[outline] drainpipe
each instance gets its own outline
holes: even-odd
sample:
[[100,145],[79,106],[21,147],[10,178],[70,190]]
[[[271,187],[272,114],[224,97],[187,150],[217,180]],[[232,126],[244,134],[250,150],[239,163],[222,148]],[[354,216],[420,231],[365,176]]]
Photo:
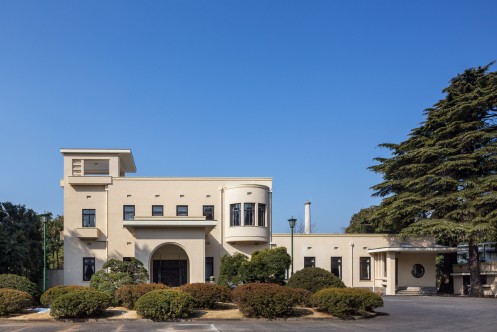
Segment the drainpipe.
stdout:
[[353,270],[354,264],[354,243],[352,242],[350,242],[351,250],[351,287],[354,287],[354,268]]

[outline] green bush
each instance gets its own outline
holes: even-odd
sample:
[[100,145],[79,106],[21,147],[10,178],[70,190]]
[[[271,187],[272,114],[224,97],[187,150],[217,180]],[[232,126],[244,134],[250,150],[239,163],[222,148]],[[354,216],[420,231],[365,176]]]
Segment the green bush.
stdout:
[[290,315],[294,307],[299,300],[295,293],[286,287],[275,284],[255,283],[241,285],[234,289],[232,293],[233,299],[244,316],[251,317],[261,317],[268,318],[285,317]]
[[149,292],[154,290],[161,289],[165,289],[169,288],[166,285],[153,283],[142,283],[144,284],[128,285],[124,285],[117,289],[114,295],[116,302],[117,303],[129,309],[134,309],[136,302],[140,297]]
[[41,295],[40,302],[42,305],[47,307],[51,305],[54,300],[60,296],[76,290],[86,289],[89,287],[73,285],[68,285],[70,286],[57,286],[50,288],[47,290]]
[[300,288],[296,288],[286,287],[288,291],[292,291],[294,295],[297,300],[296,304],[303,307],[312,307],[312,302],[311,297],[312,299],[312,293],[308,290]]
[[12,274],[0,274],[0,288],[7,288],[19,290],[30,294],[37,302],[41,293],[37,285],[28,279],[24,277]]
[[240,253],[237,253],[232,256],[225,254],[221,259],[220,271],[218,280],[218,284],[223,285],[230,287],[235,286],[243,282],[243,277],[241,273],[242,267],[248,260],[247,256]]
[[257,282],[262,283],[274,283],[284,285],[285,273],[291,263],[291,257],[287,252],[286,247],[279,247],[274,249],[266,249],[259,251],[255,251],[252,253],[251,260],[242,264],[240,273],[243,277],[243,281],[246,283],[253,283]]
[[294,288],[301,288],[306,289],[314,293],[324,288],[345,288],[344,283],[337,277],[333,274],[323,269],[314,267],[305,268],[296,272],[293,276],[290,277],[288,281],[287,286]]
[[110,306],[112,299],[110,296],[102,292],[91,289],[76,290],[60,296],[52,302],[50,313],[54,318],[81,318],[98,317]]
[[338,317],[344,317],[359,313],[361,311],[371,311],[376,308],[383,306],[383,301],[380,296],[366,289],[348,288],[329,288],[327,289],[323,289],[314,294],[312,298],[313,304],[320,310]]
[[215,284],[203,283],[193,283],[191,284],[186,284],[180,287],[180,290],[189,294],[194,298],[195,302],[194,306],[197,308],[207,308],[212,309],[216,308],[219,302],[227,302],[231,300],[231,290],[224,286]]
[[139,298],[135,305],[135,309],[140,316],[151,319],[155,321],[159,321],[174,320],[182,318],[188,318],[193,312],[194,299],[189,294],[175,290],[159,290],[155,290],[148,293]]
[[26,292],[18,290],[6,288],[0,288],[0,316],[6,316],[12,313],[16,313],[34,304],[33,303],[33,299],[31,295]]

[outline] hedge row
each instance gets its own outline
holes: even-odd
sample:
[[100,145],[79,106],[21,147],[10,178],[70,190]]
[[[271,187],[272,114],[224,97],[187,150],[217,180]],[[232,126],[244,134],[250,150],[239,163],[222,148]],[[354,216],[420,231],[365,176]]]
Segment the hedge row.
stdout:
[[33,305],[33,298],[29,293],[18,290],[6,288],[0,288],[0,316],[6,316],[11,314],[16,313],[32,305]]
[[54,300],[59,297],[66,294],[77,290],[88,289],[88,287],[75,285],[71,285],[67,286],[57,286],[50,288],[43,293],[40,299],[40,302],[42,305],[47,307],[51,305]]
[[287,285],[289,287],[306,289],[313,293],[325,288],[345,288],[345,284],[337,277],[333,274],[321,268],[313,267],[305,268],[296,272],[294,275],[289,278]]
[[110,305],[112,301],[111,297],[105,293],[89,288],[86,289],[76,290],[60,296],[53,301],[51,306],[50,315],[56,318],[82,318],[97,317],[103,314],[103,313]]
[[135,305],[135,309],[140,316],[151,319],[155,321],[161,321],[174,320],[184,318],[188,318],[193,313],[194,299],[189,294],[176,290],[165,289],[167,290],[158,289],[147,293],[138,299]]
[[134,309],[136,303],[139,298],[145,294],[154,290],[161,289],[167,289],[168,287],[162,284],[151,283],[149,284],[142,284],[124,285],[117,289],[114,295],[115,300],[118,304],[123,306],[129,309]]
[[40,297],[41,293],[37,285],[28,279],[24,277],[12,274],[0,274],[0,288],[8,288],[17,290],[25,292],[31,295],[37,302]]
[[312,303],[319,310],[338,317],[344,317],[356,314],[362,311],[371,311],[376,308],[383,306],[383,299],[377,294],[365,289],[349,288],[327,288],[319,291],[312,296]]
[[205,283],[194,283],[190,284],[186,284],[180,287],[179,289],[184,292],[189,294],[193,297],[195,302],[194,306],[197,308],[202,308],[213,309],[217,307],[221,302],[229,302],[231,299],[231,290],[224,286],[215,284]]

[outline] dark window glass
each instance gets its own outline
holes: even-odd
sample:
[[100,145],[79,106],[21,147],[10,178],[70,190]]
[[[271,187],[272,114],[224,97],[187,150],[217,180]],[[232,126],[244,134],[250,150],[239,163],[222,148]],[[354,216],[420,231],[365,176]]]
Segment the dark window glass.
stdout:
[[414,264],[411,270],[412,277],[419,278],[423,277],[424,273],[425,273],[425,269],[423,265],[419,264]]
[[84,257],[83,260],[83,281],[90,281],[90,280],[92,276],[95,272],[95,258],[93,257]]
[[304,257],[304,268],[313,267],[315,267],[315,257]]
[[95,227],[96,221],[96,214],[95,209],[83,209],[82,212],[82,227]]
[[244,206],[244,225],[254,225],[254,203],[245,203]]
[[123,262],[130,262],[132,257],[123,257]]
[[214,206],[210,205],[204,205],[203,208],[203,216],[207,217],[206,218],[206,220],[214,220]]
[[214,276],[214,268],[213,257],[206,257],[205,260],[205,281],[209,281],[211,276]]
[[188,216],[188,206],[186,205],[177,205],[176,208],[176,215],[179,216]]
[[370,257],[360,257],[360,280],[371,280],[371,262]]
[[153,205],[152,208],[152,216],[163,216],[163,205]]
[[135,212],[135,206],[133,205],[124,205],[123,208],[123,220],[134,220]]
[[342,257],[331,257],[331,273],[338,277],[340,279],[342,279]]
[[239,203],[235,203],[237,204],[230,204],[230,226],[240,226],[240,208],[241,204]]
[[265,225],[266,205],[264,204],[259,203],[258,206],[258,226],[265,226]]

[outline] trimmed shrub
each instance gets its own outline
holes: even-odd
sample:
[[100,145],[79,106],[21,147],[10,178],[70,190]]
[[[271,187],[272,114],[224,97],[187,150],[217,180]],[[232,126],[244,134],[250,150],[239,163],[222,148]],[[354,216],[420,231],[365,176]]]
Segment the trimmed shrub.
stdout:
[[203,283],[193,283],[191,284],[186,284],[180,287],[180,290],[189,294],[194,298],[195,302],[194,306],[197,308],[207,308],[212,309],[216,308],[219,302],[227,302],[231,300],[231,290],[224,286],[215,284]]
[[338,317],[344,317],[356,314],[361,311],[371,311],[375,308],[383,306],[383,301],[380,296],[366,289],[348,288],[329,288],[327,289],[323,289],[314,294],[312,298],[313,304],[320,310]]
[[290,277],[288,281],[287,286],[294,288],[301,288],[306,289],[313,293],[314,293],[324,288],[345,288],[344,283],[337,277],[333,274],[323,269],[314,267],[305,268],[296,272],[293,276]]
[[155,321],[161,321],[174,320],[182,318],[188,318],[193,312],[194,299],[189,294],[175,290],[163,290],[159,289],[147,293],[138,299],[135,305],[135,309],[140,316],[151,319]]
[[58,319],[61,318],[81,318],[98,317],[109,307],[112,300],[110,296],[102,292],[87,288],[89,289],[76,290],[60,296],[53,301],[51,306],[50,315]]
[[117,289],[114,295],[115,296],[115,300],[118,304],[123,306],[129,309],[134,309],[136,302],[139,298],[145,294],[154,290],[161,289],[166,289],[168,288],[165,284],[149,283],[143,283],[145,284],[128,285],[124,285]]
[[251,317],[261,317],[268,318],[285,317],[290,315],[294,307],[297,303],[299,299],[297,298],[296,293],[290,290],[286,287],[275,284],[255,283],[241,285],[234,289],[232,293],[233,299],[244,316]]
[[32,305],[33,305],[33,299],[31,295],[26,292],[18,290],[6,288],[0,288],[0,316],[6,316],[13,313],[16,313]]
[[300,288],[297,288],[287,287],[287,291],[288,290],[294,293],[294,295],[297,300],[296,304],[302,307],[312,307],[312,302],[311,297],[312,299],[312,293],[308,290]]
[[40,302],[43,306],[49,307],[55,299],[70,292],[72,292],[76,290],[87,289],[89,287],[73,285],[68,285],[70,286],[57,286],[50,288],[47,290],[41,295]]
[[25,292],[30,294],[37,302],[41,294],[41,293],[37,285],[28,279],[24,277],[12,274],[0,274],[0,288],[8,288],[18,290]]

